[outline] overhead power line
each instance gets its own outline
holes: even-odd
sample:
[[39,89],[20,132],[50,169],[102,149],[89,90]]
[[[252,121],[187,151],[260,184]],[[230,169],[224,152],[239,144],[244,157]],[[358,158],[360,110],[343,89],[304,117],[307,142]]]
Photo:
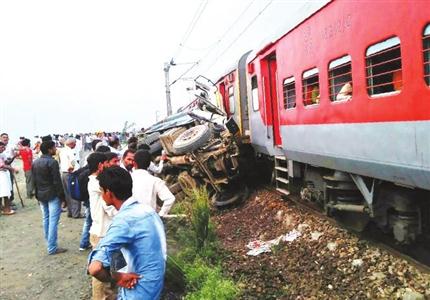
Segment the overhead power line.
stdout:
[[[256,0],[252,0],[244,9],[240,14],[235,20],[227,29],[216,42],[209,46],[210,48],[202,57],[181,75],[175,80],[172,83],[172,84],[179,80],[188,73],[195,67],[203,60],[207,58],[210,53],[214,50],[234,27],[238,22],[245,14],[255,1]],[[208,48],[207,46],[206,49]]]
[[191,35],[195,27],[201,16],[205,10],[209,0],[205,0],[205,1],[200,2],[200,4],[196,10],[192,19],[187,29],[182,38],[177,50],[175,54],[170,61],[174,61],[175,58],[178,57],[182,49]]
[[205,69],[203,73],[207,72],[217,61],[217,59],[218,57],[223,55],[238,41],[241,37],[250,27],[262,14],[273,2],[275,0],[272,0],[266,4],[263,8],[263,9],[258,12],[258,13],[245,27],[220,54],[215,58],[209,66]]

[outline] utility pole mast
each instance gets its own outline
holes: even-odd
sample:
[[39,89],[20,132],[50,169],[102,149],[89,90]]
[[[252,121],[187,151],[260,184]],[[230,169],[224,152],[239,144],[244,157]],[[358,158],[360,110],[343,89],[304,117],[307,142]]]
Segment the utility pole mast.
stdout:
[[169,71],[171,64],[171,62],[167,62],[164,64],[165,80],[166,99],[167,107],[167,114],[169,117],[172,113],[171,98],[169,76]]

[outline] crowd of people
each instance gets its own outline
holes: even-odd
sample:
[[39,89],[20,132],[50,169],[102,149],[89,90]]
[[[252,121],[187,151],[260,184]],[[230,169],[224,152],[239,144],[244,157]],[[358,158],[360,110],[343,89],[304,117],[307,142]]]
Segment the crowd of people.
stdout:
[[[115,134],[97,133],[93,135],[64,135],[44,136],[32,147],[29,139],[22,137],[17,145],[10,145],[8,134],[2,133],[0,145],[0,194],[2,214],[10,216],[16,213],[13,207],[13,190],[12,186],[14,175],[18,170],[11,165],[15,157],[21,158],[26,180],[26,190],[28,199],[35,197],[41,207],[43,229],[48,255],[57,255],[68,250],[58,246],[58,225],[62,211],[72,219],[84,219],[79,247],[80,252],[91,249],[88,260],[88,273],[92,275],[92,299],[158,299],[161,295],[164,279],[166,255],[166,241],[163,223],[160,219],[167,215],[175,201],[175,197],[170,191],[162,179],[153,175],[161,172],[165,158],[163,154],[159,165],[154,164],[148,145],[142,143],[134,136],[129,137],[126,144],[121,147],[121,141],[125,139]],[[162,204],[161,208],[157,206],[157,201]]]

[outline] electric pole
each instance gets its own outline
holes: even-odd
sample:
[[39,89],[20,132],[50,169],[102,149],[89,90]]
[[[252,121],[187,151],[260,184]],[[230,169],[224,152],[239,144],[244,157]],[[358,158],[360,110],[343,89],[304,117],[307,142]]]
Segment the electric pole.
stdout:
[[170,116],[172,113],[171,101],[170,88],[169,75],[169,71],[171,64],[171,62],[168,62],[164,64],[165,80],[166,97],[167,109],[167,116]]

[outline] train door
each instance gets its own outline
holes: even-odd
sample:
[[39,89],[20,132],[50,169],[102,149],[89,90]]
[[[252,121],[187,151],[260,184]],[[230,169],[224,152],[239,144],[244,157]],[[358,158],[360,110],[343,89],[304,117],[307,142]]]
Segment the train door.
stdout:
[[239,88],[240,114],[240,126],[242,135],[249,135],[250,125],[248,106],[247,87],[247,58],[251,51],[246,52],[240,59],[238,65]]
[[266,116],[268,125],[272,125],[273,135],[273,141],[274,145],[282,145],[280,130],[280,118],[278,101],[277,90],[277,63],[275,54],[271,54],[264,59],[264,64],[266,67],[263,71],[264,97],[266,101],[265,105],[266,107]]

